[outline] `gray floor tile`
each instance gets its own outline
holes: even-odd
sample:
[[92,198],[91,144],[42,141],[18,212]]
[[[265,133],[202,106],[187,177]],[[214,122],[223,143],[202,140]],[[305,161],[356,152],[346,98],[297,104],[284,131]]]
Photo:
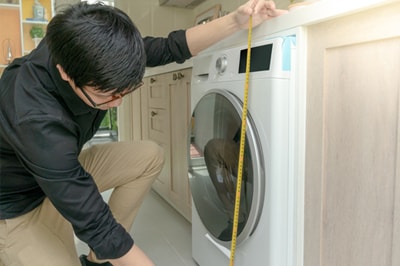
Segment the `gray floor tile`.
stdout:
[[[157,266],[194,266],[198,265],[193,260],[191,256],[191,224],[156,193],[152,190],[145,199],[137,216],[131,232],[136,244],[150,257]],[[87,246],[76,238],[76,243],[78,254],[87,254],[89,250]],[[110,191],[103,193],[104,200],[109,200]]]

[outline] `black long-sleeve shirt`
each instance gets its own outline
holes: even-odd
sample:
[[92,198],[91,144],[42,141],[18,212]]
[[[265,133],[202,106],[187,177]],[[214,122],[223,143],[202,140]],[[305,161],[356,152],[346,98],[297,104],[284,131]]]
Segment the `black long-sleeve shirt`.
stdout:
[[[29,212],[40,205],[47,196],[57,209],[72,225],[77,236],[91,247],[99,258],[118,258],[125,254],[133,245],[133,240],[120,224],[115,221],[107,205],[103,200],[90,174],[85,171],[79,163],[78,158],[83,146],[96,132],[106,112],[91,107],[84,103],[61,77],[51,59],[46,45],[43,40],[39,47],[26,56],[14,60],[5,70],[0,80],[0,219],[10,219]],[[163,65],[174,61],[180,63],[191,57],[186,41],[185,31],[175,31],[165,38],[144,37],[148,66]]]

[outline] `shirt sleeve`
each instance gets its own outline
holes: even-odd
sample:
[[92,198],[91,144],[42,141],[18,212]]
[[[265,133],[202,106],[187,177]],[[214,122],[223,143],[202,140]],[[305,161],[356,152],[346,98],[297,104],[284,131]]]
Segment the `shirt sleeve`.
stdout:
[[148,67],[152,67],[164,65],[173,62],[180,63],[184,63],[188,59],[192,57],[187,44],[186,37],[186,31],[182,30],[178,30],[170,33],[167,38],[159,37],[152,37],[150,36],[143,38],[146,52],[147,59],[146,66]]

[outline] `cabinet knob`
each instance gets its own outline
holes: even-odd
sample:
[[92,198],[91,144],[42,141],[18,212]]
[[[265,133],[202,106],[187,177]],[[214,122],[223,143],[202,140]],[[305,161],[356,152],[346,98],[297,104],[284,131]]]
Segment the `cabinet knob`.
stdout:
[[173,73],[173,78],[174,82],[176,80],[182,79],[184,76],[184,74],[180,72],[178,73]]
[[156,82],[156,79],[154,78],[150,78],[150,83],[152,84]]
[[157,112],[153,111],[151,111],[151,117],[153,117],[157,115]]

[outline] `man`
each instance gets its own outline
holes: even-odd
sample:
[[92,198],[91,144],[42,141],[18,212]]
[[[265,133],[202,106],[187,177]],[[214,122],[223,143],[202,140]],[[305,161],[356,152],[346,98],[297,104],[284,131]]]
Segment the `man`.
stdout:
[[[146,65],[154,66],[175,62],[180,63],[236,31],[247,28],[249,16],[253,15],[254,26],[285,11],[276,10],[273,1],[251,0],[230,14],[204,25],[173,32],[166,38],[142,37],[128,16],[119,9],[97,4],[79,3],[56,15],[49,23],[46,36],[39,46],[31,54],[13,61],[4,72],[0,84],[0,265],[59,266],[98,265],[154,265],[151,261],[134,243],[129,232],[139,206],[163,165],[163,150],[152,142],[113,143],[93,146],[87,150],[82,147],[94,135],[108,108],[120,106],[123,97],[140,86]],[[91,253],[79,259],[74,246],[74,233],[91,247]],[[108,204],[103,201],[100,192],[114,188]]]

